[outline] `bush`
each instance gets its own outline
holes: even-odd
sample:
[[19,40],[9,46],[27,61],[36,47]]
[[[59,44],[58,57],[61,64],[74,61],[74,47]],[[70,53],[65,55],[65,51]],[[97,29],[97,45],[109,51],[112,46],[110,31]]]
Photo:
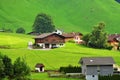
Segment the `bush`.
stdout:
[[68,73],[81,73],[81,67],[75,66],[68,65],[70,66],[66,67],[60,67],[59,71],[61,72]]
[[8,28],[9,29],[4,28],[0,29],[4,32],[8,32],[11,33],[14,31],[12,29]]
[[70,40],[67,42],[74,43],[76,42],[74,40]]
[[111,50],[112,50],[113,46],[107,46],[106,49]]
[[20,33],[24,34],[25,32],[24,28],[21,27],[17,29],[16,32],[16,33]]
[[0,45],[0,49],[9,49],[12,48],[8,45]]
[[99,80],[120,80],[120,75],[111,75],[113,76],[110,75],[108,76],[99,76]]
[[33,49],[41,49],[43,47],[37,44],[33,44]]

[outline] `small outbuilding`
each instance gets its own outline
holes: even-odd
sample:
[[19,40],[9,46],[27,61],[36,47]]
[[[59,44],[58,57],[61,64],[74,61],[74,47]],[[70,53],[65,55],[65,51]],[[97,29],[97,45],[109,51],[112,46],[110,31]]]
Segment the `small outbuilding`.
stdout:
[[35,66],[35,71],[40,72],[44,72],[44,68],[45,66],[41,63],[37,63]]

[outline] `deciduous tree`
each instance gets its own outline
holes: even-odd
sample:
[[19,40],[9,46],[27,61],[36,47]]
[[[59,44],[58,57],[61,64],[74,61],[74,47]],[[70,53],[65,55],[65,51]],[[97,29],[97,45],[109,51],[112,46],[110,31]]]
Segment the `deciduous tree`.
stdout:
[[55,25],[54,25],[52,20],[50,16],[46,14],[42,13],[40,15],[39,13],[36,17],[35,21],[33,25],[33,31],[39,33],[44,33],[53,32],[55,29]]
[[14,75],[17,80],[27,80],[28,78],[26,77],[30,75],[30,69],[24,59],[22,60],[21,60],[20,56],[19,59],[18,57],[14,63]]
[[84,36],[84,39],[88,45],[88,46],[96,48],[107,48],[108,47],[107,42],[107,34],[104,29],[105,29],[105,23],[102,22],[100,23],[94,27],[93,31],[91,33]]

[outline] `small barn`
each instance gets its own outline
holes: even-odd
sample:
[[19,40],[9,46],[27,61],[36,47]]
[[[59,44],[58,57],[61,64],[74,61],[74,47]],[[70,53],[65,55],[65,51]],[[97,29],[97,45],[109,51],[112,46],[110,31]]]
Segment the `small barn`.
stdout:
[[35,66],[35,71],[40,72],[44,72],[44,68],[45,66],[41,63],[37,63]]
[[98,76],[101,75],[102,76],[113,75],[114,70],[113,67],[114,62],[115,63],[112,57],[82,57],[80,60],[80,62],[82,70],[82,74],[84,74],[86,78],[86,80],[98,80]]

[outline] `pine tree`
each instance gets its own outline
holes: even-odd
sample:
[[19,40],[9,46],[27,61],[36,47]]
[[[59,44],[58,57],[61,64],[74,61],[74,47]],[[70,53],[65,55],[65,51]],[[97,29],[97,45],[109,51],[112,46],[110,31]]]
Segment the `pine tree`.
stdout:
[[3,63],[5,67],[4,68],[5,77],[6,75],[9,79],[13,77],[13,66],[11,60],[8,56],[5,55],[3,58]]
[[30,69],[26,63],[25,60],[21,60],[20,56],[19,59],[18,57],[14,63],[14,74],[16,79],[19,80],[27,80],[28,78],[26,77],[30,75]]
[[1,79],[5,78],[4,67],[4,65],[2,59],[0,57],[0,80],[3,80]]

